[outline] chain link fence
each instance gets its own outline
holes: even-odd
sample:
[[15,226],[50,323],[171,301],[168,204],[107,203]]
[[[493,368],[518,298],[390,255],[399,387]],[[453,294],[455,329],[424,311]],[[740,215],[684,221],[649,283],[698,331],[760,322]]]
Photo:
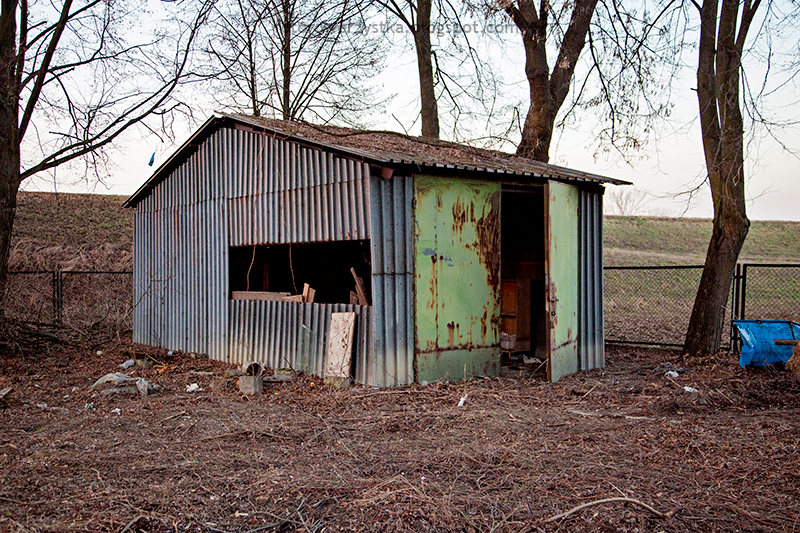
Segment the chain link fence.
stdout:
[[[682,347],[703,268],[702,266],[644,266],[640,267],[604,267],[605,335],[608,342],[632,343]],[[739,264],[737,269],[729,301],[730,319],[739,318],[800,321],[800,264]],[[723,338],[723,348],[730,349],[730,338]]]
[[21,321],[44,325],[62,325],[81,333],[99,329],[112,329],[116,331],[132,331],[133,285],[133,272],[63,271],[47,271],[43,272],[10,272],[6,300],[6,316]]
[[788,264],[738,264],[736,282],[738,289],[734,302],[734,318],[745,319],[774,320],[791,320],[800,323],[800,265]]
[[605,267],[604,272],[605,335],[607,341],[672,346],[682,346],[702,272],[703,266],[652,266],[648,267]]
[[[703,266],[647,266],[641,267],[605,267],[604,272],[605,330],[606,341],[613,342],[682,347]],[[101,328],[123,331],[132,331],[132,272],[57,271],[35,272],[10,272],[6,306],[6,316],[35,324],[61,324],[80,332]],[[731,318],[786,320],[800,321],[800,265],[792,264],[738,264],[730,302]]]

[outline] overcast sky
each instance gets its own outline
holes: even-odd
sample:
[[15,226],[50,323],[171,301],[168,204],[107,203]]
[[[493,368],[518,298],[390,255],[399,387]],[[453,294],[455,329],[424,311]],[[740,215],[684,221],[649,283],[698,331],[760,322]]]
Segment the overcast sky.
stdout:
[[[597,146],[592,132],[596,121],[590,116],[582,117],[579,125],[556,131],[551,148],[551,163],[630,181],[636,190],[646,192],[646,199],[637,210],[640,215],[712,217],[712,209],[708,186],[703,184],[704,165],[692,71],[688,71],[687,80],[673,89],[676,104],[670,119],[658,128],[658,140],[647,144],[640,150],[622,157]],[[779,131],[779,139],[789,150],[784,149],[763,131],[749,137],[746,172],[749,217],[754,220],[800,220],[800,158],[800,125]],[[55,177],[43,176],[25,184],[23,188],[31,190],[59,190],[63,192],[90,192],[128,195],[134,192],[167,157],[191,134],[198,124],[181,123],[177,126],[175,143],[161,141],[155,136],[133,132],[111,155],[110,173],[104,184],[86,183],[69,173],[69,169],[59,169]],[[387,107],[369,118],[371,127],[419,134],[418,107],[418,88],[413,50],[404,54],[391,56],[387,61],[390,65],[376,81],[383,86],[385,95],[397,95]],[[507,37],[475,40],[481,52],[491,57],[502,86],[506,116],[495,116],[495,123],[511,122],[510,108],[514,105],[526,106],[527,83],[524,77],[524,54],[519,36],[509,32]],[[786,114],[796,113],[793,95],[779,95],[773,109],[786,105]],[[198,118],[201,122],[215,108],[213,103],[198,105]],[[148,4],[156,10],[166,9],[170,5],[151,0]],[[148,163],[154,151],[156,160],[151,168]],[[479,137],[481,132],[470,131],[471,136]],[[447,129],[443,127],[443,138],[448,138]]]

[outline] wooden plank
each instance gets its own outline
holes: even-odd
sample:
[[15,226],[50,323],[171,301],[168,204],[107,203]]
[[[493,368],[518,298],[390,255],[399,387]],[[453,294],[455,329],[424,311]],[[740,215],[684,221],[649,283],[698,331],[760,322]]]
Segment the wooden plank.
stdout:
[[249,300],[272,301],[283,301],[281,300],[291,294],[288,292],[275,292],[253,291],[232,291],[231,296],[232,300]]
[[349,379],[352,354],[354,343],[354,333],[356,317],[356,313],[352,312],[331,313],[331,323],[328,338],[328,344],[324,376],[327,382],[328,378]]
[[350,294],[349,303],[351,305],[358,305],[358,298],[357,294],[353,291],[350,291],[349,296]]
[[286,296],[281,299],[281,301],[286,302],[293,302],[302,303],[303,301],[303,296],[301,295],[296,295],[292,296]]
[[366,296],[365,291],[361,277],[358,276],[353,267],[350,270],[356,284],[356,289],[359,301],[359,305],[369,305]]
[[307,283],[305,282],[302,297],[303,295],[303,301],[307,303],[313,303],[315,294],[315,290]]
[[775,339],[774,342],[775,345],[784,345],[793,346],[800,345],[800,340],[788,339]]

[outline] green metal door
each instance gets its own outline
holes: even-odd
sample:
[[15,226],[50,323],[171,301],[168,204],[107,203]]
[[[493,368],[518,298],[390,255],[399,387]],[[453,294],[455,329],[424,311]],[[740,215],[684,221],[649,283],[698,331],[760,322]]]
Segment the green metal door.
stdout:
[[545,251],[546,311],[549,323],[547,330],[548,348],[549,355],[548,376],[549,380],[555,382],[562,376],[576,372],[578,368],[578,268],[579,264],[578,251],[578,215],[579,195],[576,187],[559,182],[549,181],[546,186],[545,205],[546,244]]
[[414,217],[415,231],[414,264],[416,370],[418,381],[459,380],[478,374],[495,375],[499,369],[500,265],[500,185],[467,180],[424,177],[417,176],[414,181],[415,199]]

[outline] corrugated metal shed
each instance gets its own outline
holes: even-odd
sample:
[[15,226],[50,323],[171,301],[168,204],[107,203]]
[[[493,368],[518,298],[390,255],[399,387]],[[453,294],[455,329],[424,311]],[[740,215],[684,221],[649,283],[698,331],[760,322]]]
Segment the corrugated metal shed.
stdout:
[[[287,366],[318,376],[323,370],[331,312],[351,311],[357,314],[353,375],[357,382],[378,386],[406,385],[425,375],[456,377],[437,362],[454,347],[455,366],[465,368],[460,358],[485,361],[500,350],[495,328],[499,322],[500,292],[495,286],[485,298],[469,288],[460,299],[441,300],[438,305],[453,315],[436,335],[433,353],[420,346],[419,327],[428,327],[419,308],[420,279],[414,265],[425,252],[416,248],[420,224],[443,245],[457,231],[475,230],[481,195],[470,183],[509,184],[534,191],[554,179],[579,191],[579,208],[565,223],[575,225],[578,266],[578,368],[603,367],[602,260],[602,185],[625,182],[519,158],[508,154],[389,133],[327,128],[221,114],[211,117],[125,204],[136,208],[134,245],[135,281],[134,341],[178,350],[207,353],[214,359],[236,363],[253,359],[273,368]],[[280,302],[231,299],[232,250],[251,246],[254,262],[257,247],[369,241],[370,304]],[[438,219],[441,227],[435,230],[434,210],[414,211],[422,185],[446,178],[459,196]],[[470,266],[475,245],[472,238],[453,240],[448,252],[478,277],[471,282],[499,283],[488,278],[499,273]],[[482,320],[494,334],[479,342],[480,328],[470,317],[470,295],[481,300],[474,305],[491,310]],[[442,266],[439,279],[450,292],[458,291],[460,277]],[[446,329],[451,322],[455,333],[448,338]]]

